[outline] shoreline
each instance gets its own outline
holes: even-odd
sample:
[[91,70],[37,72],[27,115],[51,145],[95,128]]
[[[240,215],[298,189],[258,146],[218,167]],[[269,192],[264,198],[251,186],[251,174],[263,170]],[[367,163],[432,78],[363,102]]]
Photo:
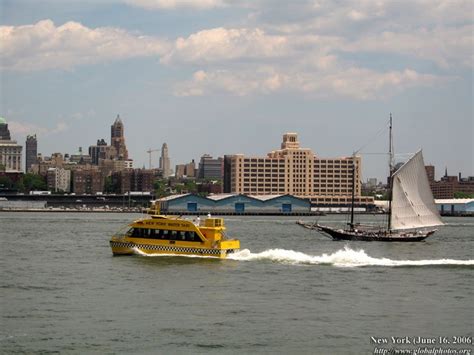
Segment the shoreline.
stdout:
[[[148,214],[142,209],[133,208],[129,209],[126,208],[122,209],[61,209],[57,208],[33,209],[22,208],[20,209],[0,209],[0,213],[5,212],[10,213],[15,212],[28,213],[32,212],[37,213],[127,213]],[[267,212],[246,212],[242,213],[228,212],[219,212],[211,211],[212,215],[223,216],[277,216],[298,217],[296,216],[304,217],[332,215],[345,215],[348,213],[334,212],[326,212],[322,213],[318,212],[301,212],[289,213]],[[184,212],[164,212],[163,214],[169,215],[188,216],[205,216],[210,212],[190,212],[186,211]],[[474,214],[441,214],[442,217],[474,217]],[[360,212],[356,212],[355,215],[388,215],[386,213]]]

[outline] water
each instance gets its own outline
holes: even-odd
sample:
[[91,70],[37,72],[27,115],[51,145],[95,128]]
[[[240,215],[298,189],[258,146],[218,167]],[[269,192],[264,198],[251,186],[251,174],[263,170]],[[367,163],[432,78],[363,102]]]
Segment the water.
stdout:
[[[296,218],[268,217],[226,217],[228,234],[239,238],[243,250],[228,260],[192,257],[137,256],[127,257],[112,257],[108,242],[110,235],[138,215],[132,214],[0,213],[0,221],[2,272],[0,277],[1,303],[0,351],[4,353],[159,353],[163,354],[188,353],[301,353],[305,354],[372,353],[375,348],[369,337],[414,336],[427,337],[473,335],[473,268],[474,218],[449,218],[434,236],[421,243],[336,242],[295,224]],[[321,223],[344,223],[344,216],[319,216]],[[365,222],[374,222],[379,216],[364,216]]]

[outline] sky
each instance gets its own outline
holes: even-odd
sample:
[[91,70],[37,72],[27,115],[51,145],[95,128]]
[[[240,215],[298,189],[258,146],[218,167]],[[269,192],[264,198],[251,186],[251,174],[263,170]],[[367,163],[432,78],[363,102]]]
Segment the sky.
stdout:
[[[473,34],[474,2],[467,0],[343,0],[297,0],[293,1],[259,0],[0,0],[0,116],[5,117],[14,139],[23,145],[27,134],[37,134],[39,151],[45,156],[57,152],[74,154],[103,138],[110,144],[110,127],[118,113],[124,122],[127,147],[136,167],[148,166],[148,149],[158,149],[167,142],[172,166],[199,159],[205,153],[217,156],[240,153],[252,156],[262,156],[279,148],[284,132],[297,132],[302,147],[310,148],[321,158],[348,156],[362,148],[363,180],[373,177],[383,180],[387,173],[388,119],[393,114],[394,147],[399,161],[422,148],[426,164],[435,165],[437,178],[447,169],[450,175],[474,176],[473,117]],[[158,166],[158,153],[153,153],[152,166]]]

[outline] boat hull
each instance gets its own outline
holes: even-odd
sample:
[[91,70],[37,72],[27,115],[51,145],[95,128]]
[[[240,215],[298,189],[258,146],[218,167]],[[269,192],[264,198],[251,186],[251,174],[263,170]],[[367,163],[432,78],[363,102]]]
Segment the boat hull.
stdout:
[[382,231],[372,232],[374,233],[364,232],[347,231],[340,229],[335,229],[327,226],[317,225],[317,229],[321,232],[330,236],[335,240],[369,241],[390,242],[419,242],[424,240],[435,232],[435,230],[433,230],[419,234],[408,235],[408,234],[387,233]]
[[174,245],[162,245],[138,243],[127,241],[117,241],[111,240],[110,245],[114,256],[125,255],[132,255],[141,253],[149,255],[155,255],[160,254],[165,255],[200,256],[222,258],[226,258],[228,254],[233,253],[239,250],[238,248],[203,248]]

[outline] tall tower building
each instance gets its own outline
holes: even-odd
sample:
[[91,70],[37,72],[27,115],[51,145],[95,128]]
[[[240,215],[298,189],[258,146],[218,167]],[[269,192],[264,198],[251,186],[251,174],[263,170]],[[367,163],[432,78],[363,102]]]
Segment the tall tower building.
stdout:
[[126,148],[124,133],[124,125],[118,114],[114,123],[111,127],[111,144],[116,150],[116,159],[121,160],[128,160],[128,152]]
[[37,163],[37,140],[36,135],[28,135],[26,139],[25,146],[25,171],[27,174],[30,170],[32,165]]
[[170,162],[170,161],[168,153],[168,147],[166,143],[164,143],[161,150],[161,155],[159,163],[159,166],[163,173],[163,177],[166,178],[170,176],[171,175]]

